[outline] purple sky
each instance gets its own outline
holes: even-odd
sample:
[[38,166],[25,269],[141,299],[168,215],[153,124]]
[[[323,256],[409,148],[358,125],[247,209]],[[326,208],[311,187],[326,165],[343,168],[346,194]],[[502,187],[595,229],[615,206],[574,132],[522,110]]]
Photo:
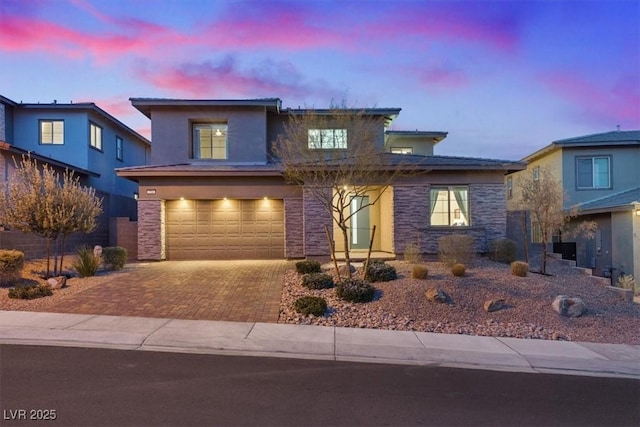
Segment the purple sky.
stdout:
[[447,131],[450,136],[436,147],[436,154],[517,160],[557,139],[615,130],[640,129],[640,0],[569,1],[557,0],[519,1],[324,1],[308,2],[159,0],[1,0],[0,5],[0,94],[18,102],[93,102],[148,137],[151,123],[129,104],[129,97],[157,97],[214,99],[280,97],[285,107],[327,107],[332,101],[356,107],[399,107],[403,110],[391,129]]

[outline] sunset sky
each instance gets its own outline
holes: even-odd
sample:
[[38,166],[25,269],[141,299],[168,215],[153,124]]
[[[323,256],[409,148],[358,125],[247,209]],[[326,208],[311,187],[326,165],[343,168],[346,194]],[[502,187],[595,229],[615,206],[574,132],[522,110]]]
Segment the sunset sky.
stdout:
[[129,97],[216,99],[280,97],[284,107],[324,107],[344,99],[353,107],[399,107],[403,109],[391,129],[445,131],[450,135],[436,147],[436,154],[517,160],[557,139],[615,130],[640,129],[640,0],[571,1],[557,0],[519,1],[285,1],[33,0],[0,0],[0,94],[18,102],[93,102],[145,136],[149,136],[150,121],[130,105]]

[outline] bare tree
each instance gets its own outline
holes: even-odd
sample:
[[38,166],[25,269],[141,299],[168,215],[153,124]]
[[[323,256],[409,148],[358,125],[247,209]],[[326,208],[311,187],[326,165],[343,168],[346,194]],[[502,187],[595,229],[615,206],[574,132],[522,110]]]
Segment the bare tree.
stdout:
[[[351,264],[349,238],[350,222],[354,215],[370,206],[376,204],[396,175],[409,171],[406,166],[398,162],[392,162],[389,155],[383,154],[384,122],[385,118],[365,109],[352,109],[343,106],[322,110],[293,111],[284,125],[284,131],[274,143],[273,150],[277,162],[281,164],[283,175],[287,181],[302,186],[312,194],[322,205],[331,216],[337,228],[341,231],[348,277],[351,278],[350,266]],[[351,204],[354,198],[363,202],[357,205]],[[330,247],[334,263],[336,258],[334,248]],[[372,196],[365,200],[364,195]]]
[[[77,177],[67,170],[62,177],[47,164],[39,165],[37,161],[29,156],[23,156],[20,164],[14,160],[16,170],[0,190],[0,223],[27,233],[32,233],[45,239],[46,243],[47,263],[46,276],[50,274],[51,244],[57,240],[59,236],[63,235],[63,248],[67,236],[75,232],[92,232],[96,226],[95,219],[101,212],[101,200],[95,196],[95,190],[81,186]],[[54,266],[54,272],[58,271],[57,261]],[[62,268],[63,256],[59,267]]]
[[[564,210],[564,203],[569,199],[560,182],[548,167],[541,167],[537,179],[530,174],[523,174],[516,180],[519,188],[519,198],[517,202],[519,208],[530,212],[532,222],[539,227],[541,241],[543,249],[540,272],[546,275],[546,269],[548,250],[548,245],[551,241],[554,232],[563,229],[571,219],[576,217],[580,214],[576,207],[569,210]],[[583,221],[571,230],[568,234],[575,236],[582,235],[586,238],[593,238],[598,225],[592,221]]]

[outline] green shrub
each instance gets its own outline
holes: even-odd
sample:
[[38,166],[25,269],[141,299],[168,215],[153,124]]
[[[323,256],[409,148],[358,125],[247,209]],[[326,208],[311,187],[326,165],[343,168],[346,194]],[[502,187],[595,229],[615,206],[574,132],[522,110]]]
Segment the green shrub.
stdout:
[[336,293],[337,297],[346,301],[359,303],[360,302],[368,302],[373,299],[375,292],[375,288],[370,284],[364,281],[355,279],[346,279],[336,285]]
[[313,296],[306,296],[298,298],[295,302],[294,305],[296,312],[300,313],[306,316],[310,314],[316,316],[320,316],[324,314],[327,309],[327,304],[324,298]]
[[415,244],[411,243],[405,247],[404,256],[405,261],[413,264],[417,264],[421,262],[421,255],[419,246]]
[[463,277],[465,276],[466,270],[465,265],[460,263],[459,263],[452,265],[451,270],[452,274],[457,277]]
[[18,299],[27,299],[27,300],[39,298],[52,295],[53,293],[51,287],[47,284],[40,285],[36,285],[32,286],[11,288],[8,293],[9,298]]
[[302,276],[302,285],[310,289],[325,289],[333,287],[334,285],[333,279],[331,275],[324,273],[310,273]]
[[16,280],[21,278],[24,265],[24,253],[16,250],[0,250],[0,285],[9,284]]
[[296,271],[300,274],[321,273],[321,265],[318,261],[312,260],[304,260],[296,263]]
[[127,250],[125,248],[118,246],[113,247],[107,247],[103,248],[102,255],[104,264],[111,270],[118,270],[123,268],[126,263],[128,256]]
[[470,236],[459,234],[449,235],[438,238],[439,250],[439,256],[441,261],[450,267],[456,264],[471,264],[475,256],[474,239]]
[[378,282],[389,281],[397,279],[397,273],[395,267],[380,261],[376,261],[369,264],[367,270],[366,277],[368,281],[374,282]]
[[428,270],[427,266],[423,265],[414,265],[412,271],[412,277],[418,279],[423,279],[421,280],[427,279],[428,275]]
[[93,249],[85,245],[76,248],[76,256],[72,263],[72,266],[77,272],[81,277],[87,277],[95,275],[99,267],[101,261],[99,256],[94,255]]
[[489,244],[488,252],[488,256],[491,260],[503,263],[510,264],[516,260],[516,242],[510,239],[500,239],[492,240]]
[[521,277],[526,277],[529,270],[529,266],[528,263],[520,261],[515,261],[511,263],[511,270],[513,275]]

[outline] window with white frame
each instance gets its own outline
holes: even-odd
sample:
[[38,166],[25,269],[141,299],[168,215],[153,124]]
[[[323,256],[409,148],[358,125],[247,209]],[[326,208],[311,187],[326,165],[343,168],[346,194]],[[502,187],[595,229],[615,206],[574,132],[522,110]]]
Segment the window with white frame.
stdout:
[[193,158],[198,159],[227,159],[228,153],[228,143],[227,139],[228,129],[227,124],[193,124]]
[[610,188],[610,157],[608,156],[578,157],[576,159],[577,189],[603,189]]
[[537,166],[533,168],[532,177],[533,177],[533,181],[537,181],[539,180],[540,172],[540,168]]
[[401,148],[403,147],[392,147],[391,149],[391,153],[394,154],[412,154],[413,152],[413,148],[411,147]]
[[308,148],[312,150],[341,149],[347,149],[347,129],[308,129]]
[[122,161],[123,159],[123,140],[120,136],[116,136],[116,159]]
[[98,150],[102,151],[103,144],[102,141],[102,128],[94,123],[90,123],[90,146]]
[[430,198],[431,226],[469,226],[470,222],[469,205],[468,200],[469,190],[467,186],[448,186],[446,187],[432,187],[430,193]]
[[513,181],[512,177],[508,177],[507,180],[506,186],[507,198],[510,199],[513,197]]
[[64,120],[40,120],[40,144],[45,144],[60,145],[64,144]]

